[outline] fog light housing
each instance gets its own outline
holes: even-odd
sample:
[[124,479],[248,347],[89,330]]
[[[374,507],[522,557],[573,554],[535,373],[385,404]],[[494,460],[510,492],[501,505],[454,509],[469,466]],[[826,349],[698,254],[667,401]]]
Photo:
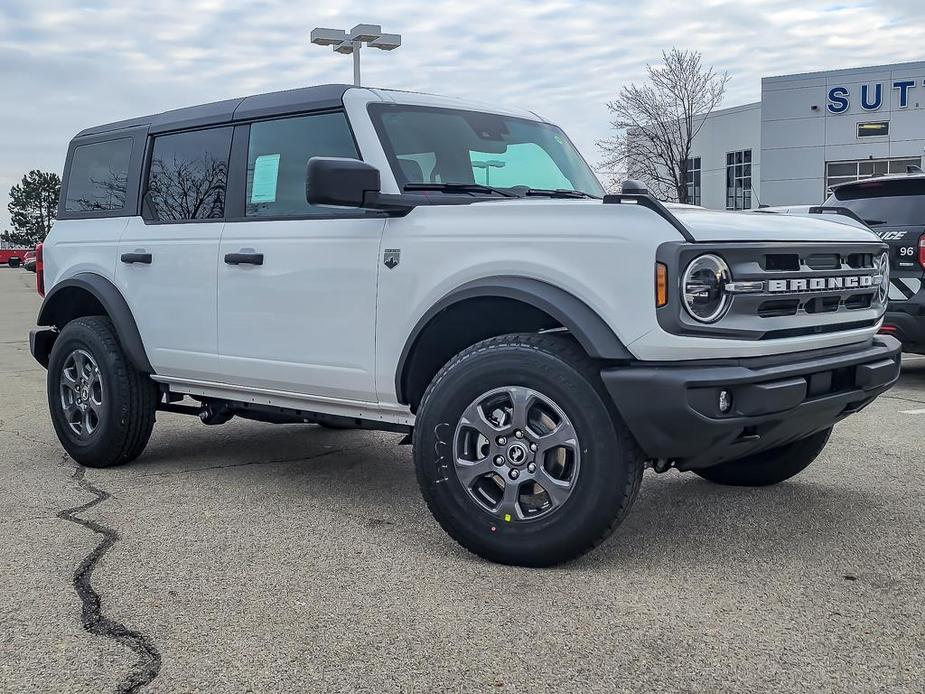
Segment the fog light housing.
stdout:
[[724,389],[719,392],[718,403],[719,411],[723,414],[727,414],[732,408],[733,399],[730,391]]

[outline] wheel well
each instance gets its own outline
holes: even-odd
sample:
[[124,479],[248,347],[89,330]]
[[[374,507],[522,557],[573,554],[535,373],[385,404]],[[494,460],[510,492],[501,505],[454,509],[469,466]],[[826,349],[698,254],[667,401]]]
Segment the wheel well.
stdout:
[[545,312],[520,300],[498,297],[478,297],[468,299],[452,304],[435,315],[416,338],[407,357],[400,379],[402,398],[415,412],[428,385],[440,369],[456,354],[484,339],[512,333],[535,332],[563,327],[558,321]]
[[45,308],[45,322],[60,329],[69,322],[79,317],[88,316],[108,316],[108,313],[100,301],[89,291],[77,286],[64,287],[54,295],[51,305]]

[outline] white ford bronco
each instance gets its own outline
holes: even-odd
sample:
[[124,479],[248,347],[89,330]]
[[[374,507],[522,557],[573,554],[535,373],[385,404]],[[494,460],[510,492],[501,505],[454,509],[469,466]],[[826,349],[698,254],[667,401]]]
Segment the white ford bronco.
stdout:
[[30,339],[32,354],[46,369],[52,423],[68,455],[85,466],[106,467],[133,461],[145,449],[158,411],[194,414],[210,425],[241,417],[268,422],[379,429],[409,433],[418,480],[426,502],[443,528],[466,548],[495,562],[548,566],[579,556],[603,540],[628,513],[645,469],[690,471],[720,484],[767,485],[787,479],[809,465],[824,447],[836,422],[866,406],[899,378],[899,342],[877,334],[888,301],[888,247],[860,222],[834,223],[823,217],[732,213],[661,204],[631,181],[620,194],[608,195],[562,130],[534,114],[419,94],[328,85],[207,104],[83,130],[69,143],[58,220],[40,252],[38,282],[45,299]]

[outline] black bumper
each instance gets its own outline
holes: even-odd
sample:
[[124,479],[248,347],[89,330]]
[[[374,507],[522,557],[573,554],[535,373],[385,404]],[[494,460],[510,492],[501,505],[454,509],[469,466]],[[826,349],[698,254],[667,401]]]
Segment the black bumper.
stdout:
[[30,351],[32,355],[43,367],[47,368],[51,349],[54,342],[57,337],[57,331],[51,328],[40,327],[30,330],[29,337],[29,341]]
[[902,344],[905,351],[925,353],[925,289],[906,302],[891,301],[884,319],[883,332],[895,336]]
[[[602,379],[620,413],[648,458],[673,460],[680,469],[701,468],[766,450],[804,437],[828,427],[864,407],[894,384],[900,373],[900,344],[895,338],[879,334],[874,340],[844,348],[753,359],[688,362],[683,365],[639,362],[632,366],[603,369]],[[726,415],[719,410],[720,391],[727,390],[732,396],[732,407]]]

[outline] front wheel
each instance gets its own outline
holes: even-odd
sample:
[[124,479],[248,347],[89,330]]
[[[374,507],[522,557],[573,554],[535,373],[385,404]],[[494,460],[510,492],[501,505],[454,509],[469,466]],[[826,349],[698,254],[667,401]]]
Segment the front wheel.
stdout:
[[59,439],[69,456],[77,462],[88,467],[110,467],[131,461],[141,454],[150,436],[154,423],[158,389],[151,379],[134,369],[124,354],[111,321],[106,317],[92,316],[78,318],[66,324],[53,345],[48,364],[47,391],[51,419]]
[[421,401],[414,430],[414,458],[419,485],[432,514],[450,535],[470,551],[494,562],[527,566],[548,566],[574,559],[603,541],[621,521],[637,494],[643,471],[642,454],[617,414],[609,408],[597,369],[587,355],[568,337],[530,334],[487,339],[458,354],[437,374]]
[[796,475],[810,465],[823,450],[833,429],[830,427],[805,438],[779,447],[707,468],[694,470],[697,475],[714,483],[737,486],[767,486],[779,483]]

